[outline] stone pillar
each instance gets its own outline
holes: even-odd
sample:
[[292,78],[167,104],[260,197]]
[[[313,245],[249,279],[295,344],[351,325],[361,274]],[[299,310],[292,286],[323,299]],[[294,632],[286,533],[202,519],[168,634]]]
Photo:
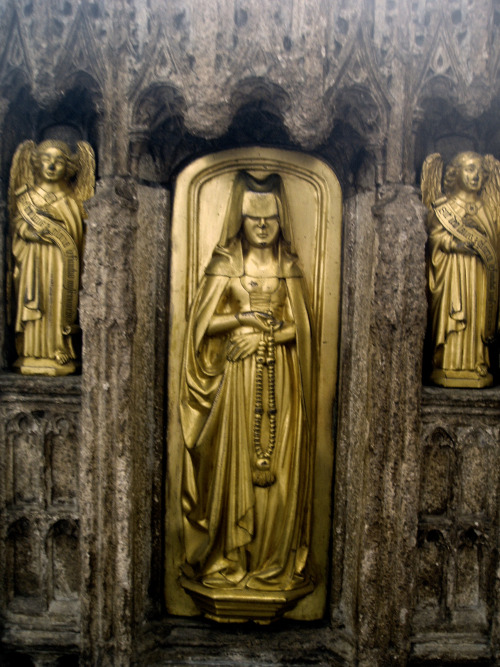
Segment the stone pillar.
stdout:
[[413,188],[398,186],[372,208],[374,193],[363,194],[346,203],[341,361],[333,538],[334,542],[332,611],[334,623],[342,629],[348,659],[357,659],[360,665],[403,664],[409,647],[409,628],[413,579],[412,554],[415,547],[420,456],[419,451],[419,404],[421,380],[421,358],[426,319],[424,258],[425,238],[423,209]]
[[100,183],[95,197],[90,203],[85,255],[83,290],[80,307],[83,343],[81,446],[82,550],[82,659],[85,664],[129,664],[134,648],[134,626],[143,619],[149,582],[152,543],[151,518],[151,498],[154,491],[159,502],[158,480],[154,479],[154,459],[161,454],[154,447],[161,441],[159,413],[162,403],[165,336],[164,331],[166,255],[166,199],[164,190],[138,187],[133,181],[109,178]]

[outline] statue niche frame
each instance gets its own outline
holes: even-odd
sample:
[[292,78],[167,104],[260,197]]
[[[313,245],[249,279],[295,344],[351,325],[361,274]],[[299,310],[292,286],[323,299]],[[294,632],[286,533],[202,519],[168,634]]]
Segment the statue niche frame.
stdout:
[[341,280],[342,224],[342,196],[339,182],[329,165],[312,156],[293,151],[257,147],[233,149],[205,156],[194,161],[179,174],[175,186],[171,234],[170,294],[168,366],[168,401],[166,511],[165,586],[166,609],[171,614],[189,616],[201,614],[201,610],[181,585],[181,567],[185,559],[181,502],[184,440],[179,411],[179,401],[184,342],[190,309],[206,268],[220,237],[232,185],[238,172],[245,171],[261,179],[270,174],[279,174],[286,192],[292,236],[304,277],[311,307],[314,346],[312,435],[313,449],[313,483],[311,536],[308,562],[314,583],[312,591],[295,604],[284,605],[279,615],[298,620],[317,620],[323,617],[327,600],[328,566],[328,551],[331,529],[334,450],[334,405],[337,387]]

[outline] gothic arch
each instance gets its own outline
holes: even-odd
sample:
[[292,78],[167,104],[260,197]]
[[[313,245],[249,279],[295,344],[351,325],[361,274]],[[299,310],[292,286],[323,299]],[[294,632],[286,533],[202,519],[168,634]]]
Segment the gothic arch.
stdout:
[[270,81],[264,77],[249,77],[239,82],[234,88],[231,95],[230,105],[230,109],[236,112],[242,107],[252,104],[260,103],[271,112],[276,114],[283,118],[284,114],[291,108],[291,99],[287,92],[280,86]]
[[26,40],[20,25],[19,18],[16,11],[12,9],[12,13],[8,30],[5,34],[5,46],[0,57],[0,85],[2,90],[2,94],[8,99],[12,99],[23,86],[27,86],[31,84],[33,76],[33,68],[26,44]]
[[[373,66],[376,58],[363,29],[359,28],[358,38],[346,59],[335,81],[323,96],[325,107],[329,112],[333,129],[330,137],[335,134],[342,128],[342,134],[347,140],[351,155],[350,164],[347,170],[336,168],[336,173],[341,174],[344,170],[347,183],[357,188],[366,186],[359,181],[371,182],[370,187],[381,184],[384,180],[386,143],[391,110],[391,99],[386,90],[380,75]],[[359,177],[356,175],[364,171],[371,172],[367,180],[365,176]]]
[[157,182],[166,180],[164,175],[168,170],[166,163],[170,164],[169,154],[175,153],[175,147],[182,139],[184,133],[183,122],[183,116],[186,106],[184,98],[176,87],[165,83],[155,83],[140,91],[136,89],[133,93],[131,109],[131,128],[129,134],[129,160],[130,170],[133,175],[147,181]]

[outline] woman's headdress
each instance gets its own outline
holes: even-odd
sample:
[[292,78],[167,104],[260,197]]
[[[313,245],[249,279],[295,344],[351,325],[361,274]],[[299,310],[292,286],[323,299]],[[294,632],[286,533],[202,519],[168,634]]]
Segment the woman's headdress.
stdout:
[[259,179],[245,171],[241,171],[236,174],[227,208],[221,236],[219,242],[219,246],[226,247],[239,233],[242,222],[242,213],[244,196],[248,193],[263,194],[271,194],[275,197],[278,211],[281,233],[283,238],[287,244],[291,245],[292,241],[286,197],[282,180],[279,174],[271,174],[263,179]]

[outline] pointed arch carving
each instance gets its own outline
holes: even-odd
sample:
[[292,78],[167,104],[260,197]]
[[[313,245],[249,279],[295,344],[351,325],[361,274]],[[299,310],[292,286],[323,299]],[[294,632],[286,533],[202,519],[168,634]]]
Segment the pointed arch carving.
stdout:
[[0,83],[12,91],[13,85],[17,84],[19,86],[31,83],[33,76],[33,67],[23,34],[17,11],[13,8],[6,37],[5,45],[2,53],[0,57]]
[[157,30],[153,33],[149,42],[146,46],[142,57],[143,65],[138,74],[133,81],[129,89],[129,97],[133,100],[139,100],[150,90],[156,88],[175,88],[180,85],[179,76],[181,74],[182,66],[177,60],[172,49],[171,49],[168,37],[161,21],[159,20]]
[[441,19],[436,29],[432,43],[420,72],[416,79],[413,95],[414,99],[437,95],[442,96],[443,94],[451,95],[457,102],[460,95],[465,89],[466,76],[462,69],[455,47],[446,27],[445,21]]
[[362,136],[366,138],[370,144],[376,145],[381,143],[386,135],[392,101],[385,90],[379,75],[373,65],[375,61],[375,55],[367,45],[364,31],[360,28],[358,32],[358,36],[335,81],[326,91],[324,98],[326,107],[332,110],[333,122],[340,120],[347,122]]
[[329,4],[327,41],[327,56],[325,60],[325,90],[332,89],[345,69],[345,63],[352,57],[353,46],[356,42],[356,37],[360,32],[361,17],[363,12],[361,4],[355,3],[344,3],[336,1]]
[[82,73],[87,75],[87,81],[94,81],[97,88],[102,91],[105,79],[106,66],[88,17],[88,12],[81,6],[76,16],[60,55],[54,71],[54,80],[65,88],[74,86],[77,81],[82,78]]

